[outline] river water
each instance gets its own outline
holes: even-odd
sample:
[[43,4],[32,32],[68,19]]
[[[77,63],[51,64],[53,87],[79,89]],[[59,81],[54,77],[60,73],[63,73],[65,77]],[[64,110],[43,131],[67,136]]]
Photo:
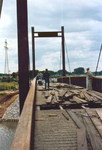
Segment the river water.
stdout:
[[18,122],[17,121],[15,122],[11,122],[8,121],[4,122],[0,122],[0,150],[10,150],[11,149],[11,145],[14,138],[14,136]]
[[0,124],[0,150],[9,150],[11,149],[11,145],[13,141],[14,137],[18,122],[17,120],[19,120],[19,99],[18,99],[8,107],[5,114],[3,118],[4,120],[8,120],[6,121],[1,121]]

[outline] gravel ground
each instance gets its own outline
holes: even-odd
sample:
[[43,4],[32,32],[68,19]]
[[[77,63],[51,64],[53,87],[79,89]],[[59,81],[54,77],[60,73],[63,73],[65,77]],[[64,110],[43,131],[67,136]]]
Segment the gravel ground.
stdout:
[[3,117],[1,118],[5,120],[9,120],[12,119],[10,120],[15,119],[19,119],[20,110],[19,107],[19,98],[18,98],[14,101],[15,102],[11,104],[7,109]]

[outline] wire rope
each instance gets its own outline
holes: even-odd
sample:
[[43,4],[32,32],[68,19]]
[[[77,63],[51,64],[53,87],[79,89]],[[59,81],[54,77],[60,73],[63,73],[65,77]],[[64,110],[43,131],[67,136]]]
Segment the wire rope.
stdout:
[[69,84],[71,84],[71,75],[70,77],[71,72],[70,61],[69,60],[67,47],[66,43],[65,42],[65,46],[67,58],[69,70],[70,74],[69,75]]
[[102,43],[101,46],[98,59],[96,67],[95,75],[96,77],[98,67],[101,54],[102,48]]

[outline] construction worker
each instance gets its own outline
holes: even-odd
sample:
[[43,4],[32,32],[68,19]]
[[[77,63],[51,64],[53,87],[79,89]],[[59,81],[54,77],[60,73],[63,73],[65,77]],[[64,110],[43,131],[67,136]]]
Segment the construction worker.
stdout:
[[48,90],[49,88],[49,84],[50,72],[49,74],[48,69],[46,69],[44,75],[43,73],[43,77],[45,81],[45,88],[46,90],[46,85],[48,82]]
[[42,81],[43,74],[39,71],[37,75],[37,76],[38,81],[40,78]]
[[42,79],[43,75],[43,74],[39,71],[37,75],[38,83],[39,85],[43,85]]
[[92,90],[92,85],[93,77],[94,77],[90,70],[90,68],[88,68],[86,69],[87,73],[88,83],[88,90]]

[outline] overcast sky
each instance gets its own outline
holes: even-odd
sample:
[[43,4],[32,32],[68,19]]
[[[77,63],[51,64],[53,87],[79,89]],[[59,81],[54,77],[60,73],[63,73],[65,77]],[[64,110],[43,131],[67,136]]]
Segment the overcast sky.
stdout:
[[[69,59],[71,71],[78,67],[84,67],[85,69],[88,67],[93,71],[95,71],[99,53],[102,41],[102,0],[50,0],[52,1],[46,0],[28,0],[28,28],[29,42],[30,62],[31,70],[32,68],[32,50],[31,31],[31,27],[34,26],[36,31],[60,31],[62,26],[64,26],[65,34],[65,41]],[[17,36],[17,17],[16,0],[3,0],[3,4],[0,22],[0,73],[4,73],[5,61],[5,39],[7,39],[8,45],[8,57],[9,67],[10,73],[18,71],[18,59]],[[61,42],[61,38],[38,38],[35,40],[36,58],[36,69],[41,70],[45,70],[45,68],[56,71],[60,69],[60,64]],[[98,71],[102,71],[102,57],[101,55],[99,64]],[[67,56],[66,54],[66,70],[69,71]]]

